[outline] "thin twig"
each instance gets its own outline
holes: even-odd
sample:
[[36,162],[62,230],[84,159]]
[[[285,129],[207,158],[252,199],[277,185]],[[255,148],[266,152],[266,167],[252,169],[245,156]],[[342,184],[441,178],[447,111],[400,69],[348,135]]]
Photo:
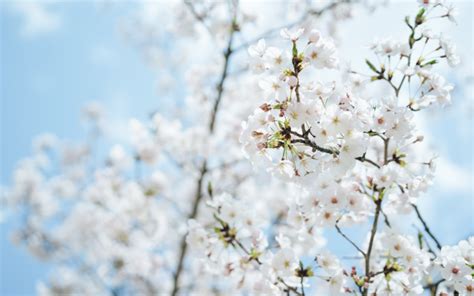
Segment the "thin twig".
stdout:
[[[315,151],[319,151],[325,153],[335,155],[339,155],[339,151],[335,149],[327,148],[320,146],[314,142],[309,139],[307,134],[305,135],[300,134],[294,131],[290,130],[289,133],[296,136],[300,137],[302,139],[293,139],[292,138],[291,143],[298,143],[306,145],[310,147]],[[354,158],[357,160],[361,162],[365,162],[369,163],[378,168],[380,168],[380,164],[379,166],[374,160],[369,159],[365,157],[367,156],[363,155],[359,157]]]
[[[377,229],[378,221],[381,210],[382,200],[379,198],[376,202],[376,207],[374,219],[372,226],[368,247],[365,258],[365,274],[367,279],[367,283],[371,282],[370,281],[371,274],[370,273],[370,263],[371,255],[373,247],[374,240]],[[368,287],[363,290],[363,295],[366,296],[368,295]]]
[[[228,73],[228,67],[232,51],[232,44],[235,31],[235,24],[237,11],[237,7],[235,7],[229,34],[229,38],[226,51],[224,53],[224,64],[219,82],[216,87],[217,91],[217,94],[210,118],[209,133],[213,134],[215,126],[215,122],[222,97],[224,89],[224,83]],[[173,289],[171,295],[173,296],[177,295],[179,288],[179,283],[184,263],[184,261],[187,251],[186,236],[184,235],[181,240],[178,263],[173,280]],[[202,191],[204,178],[208,170],[207,165],[207,161],[205,160],[202,165],[200,171],[200,175],[198,179],[195,195],[193,202],[193,208],[191,213],[188,217],[188,219],[194,219],[197,215],[200,202],[202,198]]]
[[389,160],[388,162],[388,152],[389,142],[390,138],[386,138],[385,140],[384,138],[384,165],[388,164]]
[[372,160],[365,157],[365,155],[355,158],[357,160],[361,162],[365,162],[369,163],[378,168],[380,168],[380,165],[379,165],[375,162]]
[[214,35],[211,30],[210,27],[206,24],[205,20],[205,16],[200,15],[196,10],[192,2],[188,0],[185,0],[184,3],[185,5],[196,20],[202,24],[202,25],[212,37]]
[[338,151],[327,148],[322,147],[320,146],[308,139],[294,139],[290,141],[292,142],[290,143],[299,143],[304,144],[318,151],[329,154],[333,154],[338,155],[339,153]]
[[[280,277],[278,277],[277,280],[281,283],[288,289],[288,294],[290,290],[291,291],[300,296],[304,296],[304,294],[301,294],[296,288],[289,285]],[[240,241],[235,238],[234,238],[232,243],[231,243],[233,247],[237,246],[241,248],[247,255],[250,255],[250,253]],[[253,260],[259,264],[257,265],[262,265],[262,262],[257,258]]]
[[381,212],[383,214],[384,218],[384,223],[385,223],[387,227],[391,228],[391,225],[389,221],[388,217],[384,211],[382,209]]
[[256,37],[239,45],[239,46],[235,48],[235,51],[239,51],[259,41],[260,39],[268,37],[278,32],[283,29],[287,28],[289,29],[294,27],[302,23],[307,20],[311,16],[320,16],[326,12],[331,10],[344,3],[350,3],[352,0],[342,0],[333,2],[322,8],[318,10],[313,10],[309,9],[297,20],[293,22],[280,26],[269,29]]
[[336,231],[341,235],[362,254],[364,258],[366,257],[366,253],[354,242],[345,234],[343,233],[337,223],[335,225]]
[[304,286],[303,282],[304,278],[305,277],[301,276],[300,279],[301,292],[302,296],[305,296]]
[[[187,251],[186,235],[183,235],[180,244],[180,251],[179,255],[178,264],[174,275],[173,284],[173,289],[171,295],[176,296],[179,289],[179,283],[184,263],[184,261]],[[194,219],[197,215],[199,205],[203,195],[202,194],[203,181],[207,170],[207,163],[208,162],[204,161],[201,168],[200,176],[197,183],[197,187],[194,198],[193,203],[193,208],[191,213],[187,219]]]
[[438,239],[435,236],[431,231],[429,227],[426,222],[421,215],[421,214],[418,208],[415,204],[412,204],[413,209],[414,208],[418,218],[422,224],[426,233],[428,234],[435,243],[438,250],[441,250],[442,246]]

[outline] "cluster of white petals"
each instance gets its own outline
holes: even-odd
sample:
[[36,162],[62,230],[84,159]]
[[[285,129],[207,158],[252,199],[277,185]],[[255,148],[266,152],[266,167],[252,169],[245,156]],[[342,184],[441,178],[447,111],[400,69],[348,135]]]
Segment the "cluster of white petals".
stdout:
[[[22,219],[12,238],[40,258],[54,262],[57,267],[49,280],[37,285],[40,295],[330,295],[420,295],[427,291],[440,295],[473,295],[474,241],[472,237],[453,247],[443,247],[426,224],[417,205],[435,178],[435,158],[419,152],[424,138],[415,127],[417,112],[429,107],[446,106],[451,102],[452,84],[435,69],[441,62],[455,67],[460,61],[454,44],[430,26],[434,21],[445,18],[454,21],[455,10],[442,1],[423,1],[413,17],[406,17],[407,37],[402,40],[384,37],[369,45],[371,57],[362,60],[368,67],[366,71],[343,70],[346,59],[338,54],[337,23],[353,16],[356,1],[292,2],[281,6],[270,4],[272,25],[269,29],[253,10],[258,1],[187,1],[165,8],[146,0],[135,21],[124,32],[129,41],[138,44],[151,66],[160,69],[160,85],[163,97],[175,95],[170,104],[153,111],[149,119],[130,119],[129,130],[117,131],[129,141],[110,145],[101,143],[106,123],[104,113],[99,105],[91,104],[82,111],[90,132],[84,143],[74,144],[47,134],[34,140],[34,154],[20,162],[13,173],[12,183],[5,191],[0,200],[11,211],[17,211]],[[417,217],[422,228],[414,235],[397,225],[412,216]],[[273,13],[284,16],[280,21],[289,26],[275,26]],[[354,253],[341,254],[339,244],[346,244]],[[383,93],[373,94],[373,86],[382,86]],[[158,20],[173,24],[164,28]],[[332,234],[341,240],[334,244]]]
[[[255,293],[274,294],[282,293],[305,295],[305,290],[331,295],[353,294],[372,295],[422,295],[426,289],[434,291],[443,289],[442,279],[434,283],[436,264],[439,260],[447,266],[449,261],[440,259],[445,249],[434,251],[426,241],[425,235],[434,241],[439,249],[439,243],[426,225],[417,207],[420,194],[426,191],[434,178],[435,164],[433,158],[420,157],[416,152],[424,137],[416,130],[415,120],[416,112],[433,105],[445,106],[450,103],[453,86],[441,75],[433,71],[435,65],[445,60],[451,67],[459,63],[454,46],[443,37],[429,31],[429,19],[436,8],[445,9],[444,5],[437,3],[420,9],[414,19],[406,18],[405,22],[409,29],[409,36],[404,42],[387,38],[373,43],[370,48],[380,64],[365,60],[371,73],[367,75],[351,70],[345,81],[331,80],[322,77],[333,77],[340,63],[334,42],[316,30],[284,29],[280,32],[286,46],[280,48],[271,46],[263,38],[248,48],[249,67],[256,76],[263,100],[243,124],[240,139],[245,154],[257,170],[264,170],[294,187],[295,193],[285,199],[287,211],[281,218],[284,222],[266,239],[261,239],[268,226],[261,224],[260,229],[242,228],[235,219],[248,202],[226,196],[226,202],[213,205],[217,226],[212,234],[203,226],[191,228],[206,236],[206,256],[217,262],[209,250],[224,246],[229,253],[229,245],[242,257],[237,262],[246,262],[245,268],[257,282],[253,287]],[[335,228],[341,236],[354,247],[361,265],[346,266],[340,258],[324,249],[325,240],[321,235],[322,231]],[[406,234],[390,224],[391,218],[415,213],[426,228],[426,233],[419,232],[417,237]],[[470,295],[472,277],[471,262],[457,258],[464,266],[455,265],[455,270],[463,281],[451,290],[461,295]],[[340,229],[367,223],[371,224],[365,243],[359,245]],[[389,86],[383,97],[366,95],[370,83],[384,83]],[[240,270],[236,275],[243,280],[247,278]],[[251,241],[244,234],[256,233]],[[468,252],[474,252],[472,245],[467,245]],[[445,281],[452,279],[443,274]]]
[[443,294],[453,293],[451,292],[456,291],[461,295],[472,295],[474,292],[474,280],[473,276],[474,264],[474,237],[471,237],[467,240],[463,240],[458,243],[458,245],[452,246],[443,246],[438,257],[435,262],[441,274],[444,281],[442,284],[446,290]]

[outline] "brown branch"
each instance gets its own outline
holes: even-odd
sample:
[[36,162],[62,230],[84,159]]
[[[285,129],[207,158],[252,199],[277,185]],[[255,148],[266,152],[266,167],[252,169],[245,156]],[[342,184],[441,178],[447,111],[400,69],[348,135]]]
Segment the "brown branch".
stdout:
[[[226,50],[224,53],[224,63],[219,82],[216,87],[217,93],[216,99],[213,106],[210,118],[209,133],[213,135],[217,115],[222,98],[224,89],[224,85],[228,72],[228,67],[232,53],[232,45],[236,26],[235,23],[236,21],[237,7],[235,7]],[[200,170],[200,174],[197,182],[197,186],[193,203],[193,208],[191,213],[188,217],[188,219],[192,219],[196,218],[198,211],[200,202],[202,198],[202,189],[205,176],[208,170],[207,165],[207,160],[205,160],[202,165]],[[173,289],[171,295],[173,296],[177,295],[179,288],[179,283],[184,264],[184,260],[187,252],[186,235],[184,235],[181,240],[178,263],[173,280]]]
[[[187,252],[186,233],[182,238],[180,244],[180,253],[176,270],[173,281],[173,289],[171,295],[176,296],[179,289],[179,282],[182,271],[184,264],[184,260]],[[194,219],[197,215],[199,205],[203,195],[202,194],[203,181],[207,170],[207,163],[208,162],[204,161],[201,168],[200,172],[200,176],[197,183],[197,187],[194,198],[193,203],[193,208],[191,213],[188,217],[188,219]]]
[[421,215],[421,214],[418,208],[415,204],[412,204],[412,206],[415,210],[416,214],[418,218],[422,224],[426,233],[428,234],[435,243],[438,250],[441,250],[442,246],[439,241],[432,232],[426,222]]
[[[306,145],[310,147],[315,151],[319,151],[324,153],[336,155],[339,155],[340,152],[334,149],[327,148],[320,146],[314,142],[309,139],[307,134],[303,135],[298,133],[294,131],[289,131],[290,134],[300,137],[302,139],[293,139],[292,138],[291,143],[300,143]],[[370,159],[366,158],[365,153],[364,155],[354,158],[357,160],[361,162],[365,162],[369,163],[378,168],[381,166],[374,161]]]
[[201,23],[203,27],[207,30],[208,33],[212,36],[213,34],[211,30],[205,21],[205,15],[200,15],[196,10],[192,2],[188,0],[185,0],[184,3],[185,5],[196,20]]
[[365,153],[364,155],[356,158],[355,159],[361,162],[365,162],[369,163],[378,168],[380,168],[380,165],[378,164],[374,161],[365,157]]
[[301,292],[302,296],[305,296],[304,283],[303,284],[304,280],[304,277],[301,276],[300,278],[300,282]]
[[[374,219],[372,226],[368,247],[365,258],[365,273],[367,280],[367,284],[369,284],[371,275],[370,270],[370,260],[373,247],[374,240],[377,229],[378,221],[381,210],[382,200],[381,201],[380,196],[379,194],[379,198],[376,202],[376,207]],[[368,287],[363,290],[363,295],[366,296],[368,295]]]
[[339,153],[338,151],[329,149],[330,148],[325,148],[320,146],[308,139],[294,139],[290,141],[292,142],[290,143],[299,143],[304,144],[312,148],[316,151],[316,150],[321,152],[329,154],[333,154],[338,155]]
[[209,132],[213,133],[215,126],[215,122],[217,115],[218,108],[222,99],[224,83],[228,74],[228,67],[231,56],[233,52],[232,48],[233,38],[235,31],[235,15],[231,25],[230,34],[226,50],[224,54],[224,65],[221,73],[221,77],[219,82],[216,88],[217,90],[217,97],[214,104],[212,111],[211,119],[209,127]]
[[388,218],[388,217],[385,212],[381,209],[381,213],[383,214],[384,218],[384,222],[387,227],[391,228],[391,224]]
[[385,266],[382,271],[381,269],[380,271],[373,273],[371,273],[371,277],[374,277],[378,275],[384,274],[386,276],[391,273],[397,271],[397,269],[392,266]]
[[343,233],[337,223],[336,221],[335,227],[338,233],[341,235],[362,254],[364,258],[366,257],[366,253],[345,234]]
[[385,140],[384,138],[384,165],[388,164],[389,160],[388,162],[388,150],[389,142],[390,138],[386,138]]
[[278,277],[278,281],[283,284],[286,287],[288,296],[290,291],[294,293],[299,296],[302,296],[302,294],[294,287],[288,285],[282,278]]

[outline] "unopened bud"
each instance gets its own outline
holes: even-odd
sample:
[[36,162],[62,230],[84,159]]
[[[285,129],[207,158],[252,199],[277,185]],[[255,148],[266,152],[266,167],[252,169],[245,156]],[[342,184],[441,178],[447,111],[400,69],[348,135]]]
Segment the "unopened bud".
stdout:
[[422,135],[418,135],[413,143],[422,142],[424,140],[424,136]]
[[259,108],[265,112],[267,112],[271,110],[271,105],[267,103],[263,103],[265,104],[262,104]]

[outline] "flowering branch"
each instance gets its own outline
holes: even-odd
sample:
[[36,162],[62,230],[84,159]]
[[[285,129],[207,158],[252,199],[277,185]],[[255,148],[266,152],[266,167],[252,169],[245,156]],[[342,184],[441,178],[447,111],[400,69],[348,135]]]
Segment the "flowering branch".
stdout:
[[[224,90],[224,85],[228,72],[228,67],[232,51],[233,38],[237,28],[236,20],[237,12],[237,3],[234,8],[233,15],[229,32],[227,47],[224,53],[224,63],[218,84],[216,85],[217,94],[210,117],[209,133],[213,135],[217,115]],[[195,219],[197,215],[200,203],[203,195],[202,192],[204,179],[208,169],[207,166],[207,160],[204,160],[201,167],[196,189],[195,196],[193,203],[192,211],[188,217],[188,219]],[[173,289],[171,295],[175,296],[178,293],[180,276],[182,272],[184,261],[187,251],[188,244],[186,242],[186,238],[185,236],[181,239],[178,263],[174,276],[173,285]]]
[[[452,8],[438,2],[424,1],[414,17],[405,19],[410,35],[399,42],[390,38],[375,41],[370,47],[379,64],[365,60],[371,75],[349,71],[349,75],[342,74],[336,45],[332,38],[297,26],[329,11],[333,12],[328,31],[332,32],[334,22],[351,16],[353,0],[332,1],[317,11],[308,2],[295,21],[263,32],[248,49],[248,66],[231,62],[240,50],[250,44],[245,37],[236,45],[237,34],[259,29],[259,12],[238,10],[238,2],[194,2],[186,0],[172,9],[180,23],[164,30],[164,36],[184,34],[197,46],[209,42],[208,34],[225,38],[222,53],[217,54],[207,47],[198,64],[184,59],[190,45],[167,38],[165,46],[185,69],[187,96],[178,106],[183,118],[170,120],[155,112],[146,124],[131,120],[131,153],[119,145],[113,147],[102,167],[95,166],[83,171],[83,164],[91,162],[89,145],[59,154],[61,173],[47,175],[45,168],[50,159],[50,140],[35,144],[35,154],[15,170],[13,187],[8,190],[7,204],[26,208],[24,227],[15,237],[35,253],[48,258],[58,257],[75,271],[73,276],[60,271],[61,278],[41,288],[40,295],[54,293],[90,295],[110,293],[116,296],[123,294],[203,294],[220,293],[236,295],[320,294],[337,295],[421,294],[427,288],[433,295],[440,291],[457,295],[472,294],[474,238],[461,241],[455,246],[443,247],[427,225],[416,205],[433,178],[433,166],[419,150],[424,136],[417,136],[415,112],[431,106],[449,104],[453,87],[433,71],[443,59],[452,66],[459,62],[454,45],[429,28],[432,19],[452,18]],[[348,266],[325,245],[324,229],[333,229],[357,251],[357,264]],[[390,224],[414,209],[424,229],[414,234],[401,232]],[[365,242],[355,242],[341,228],[367,225]],[[91,280],[79,274],[84,269],[69,263],[75,258],[84,258],[100,281]],[[260,37],[272,37],[279,29],[285,47],[272,46]],[[377,80],[387,87],[382,95],[370,87]],[[97,124],[98,111],[91,108],[87,116]],[[172,64],[172,80],[179,80],[178,65]],[[187,223],[186,236],[177,236],[173,229],[183,229]],[[146,55],[159,56],[162,52],[153,47]],[[245,154],[257,171],[242,163]],[[66,204],[59,220],[53,213]],[[436,252],[431,248],[428,236],[437,244]],[[316,258],[305,267],[302,258]],[[194,30],[194,24],[202,25],[207,31]],[[154,27],[144,37],[161,31]],[[209,198],[204,208],[206,184]],[[317,264],[318,275],[313,274],[313,264]],[[239,125],[246,116],[238,139]],[[282,6],[282,17],[290,9]],[[432,16],[435,10],[442,10],[439,16]],[[65,219],[53,227],[50,222]],[[182,94],[180,82],[175,92]],[[146,43],[161,43],[146,39]]]
[[[306,133],[302,134],[300,134],[294,131],[289,131],[290,135],[291,134],[299,137],[303,139],[293,139],[292,138],[291,143],[299,143],[304,144],[314,149],[314,151],[318,151],[329,154],[338,155],[339,155],[339,151],[338,150],[322,147],[318,145],[313,141],[309,140],[308,134],[311,134],[310,129],[308,129]],[[355,159],[361,162],[366,162],[380,169],[380,165],[379,165],[374,161],[370,159],[366,158],[366,154],[365,153],[361,156],[355,157]]]

